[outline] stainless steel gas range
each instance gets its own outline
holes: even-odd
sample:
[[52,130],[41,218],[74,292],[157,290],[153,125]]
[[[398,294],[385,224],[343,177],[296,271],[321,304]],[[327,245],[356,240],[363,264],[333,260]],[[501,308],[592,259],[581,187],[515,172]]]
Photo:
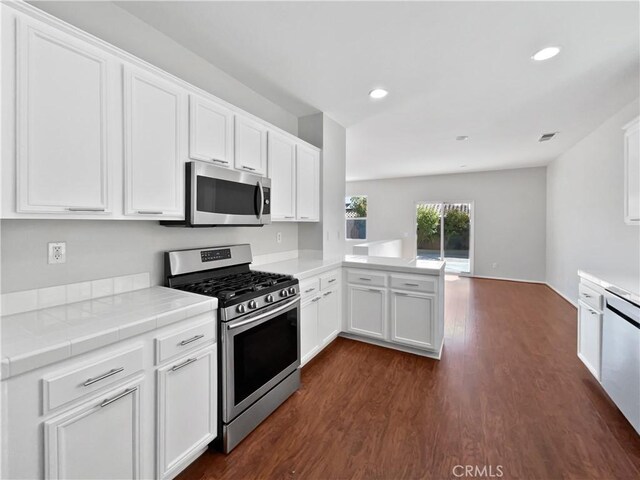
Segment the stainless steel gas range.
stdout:
[[165,252],[166,285],[170,287],[218,298],[219,340],[219,421],[218,448],[227,453],[300,387],[300,300],[298,280],[290,276],[249,270],[252,259],[250,245],[237,245]]

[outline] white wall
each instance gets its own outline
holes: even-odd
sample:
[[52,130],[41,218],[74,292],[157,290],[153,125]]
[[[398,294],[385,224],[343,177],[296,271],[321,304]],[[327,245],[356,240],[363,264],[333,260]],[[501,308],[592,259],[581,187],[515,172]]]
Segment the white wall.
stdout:
[[[635,100],[557,159],[547,166],[547,283],[572,300],[578,299],[578,285],[577,270],[581,269],[606,276],[605,280],[615,283],[617,278],[632,278],[640,282],[640,227],[625,225],[623,215],[624,171],[622,126],[639,114],[638,100]],[[635,289],[640,290],[640,284]]]
[[[415,256],[415,203],[421,201],[474,202],[474,239],[475,275],[538,281],[545,281],[546,175],[544,167],[463,174],[442,175],[354,182],[347,182],[347,195],[368,195],[368,241],[384,240],[398,238],[403,238],[403,256]],[[494,269],[492,263],[498,263]]]
[[[264,254],[298,249],[298,224],[275,224],[259,228],[170,229],[151,221],[90,221],[4,220],[0,222],[2,267],[1,276],[3,291],[9,292],[139,272],[151,271],[153,283],[162,283],[162,252],[166,250],[244,242],[252,244],[254,254]],[[263,97],[153,28],[111,2],[31,2],[40,8],[179,77],[292,133],[297,134],[297,117]],[[46,248],[49,241],[67,241],[68,258],[66,265],[46,265]],[[279,245],[276,241],[276,232],[283,232],[283,241]]]

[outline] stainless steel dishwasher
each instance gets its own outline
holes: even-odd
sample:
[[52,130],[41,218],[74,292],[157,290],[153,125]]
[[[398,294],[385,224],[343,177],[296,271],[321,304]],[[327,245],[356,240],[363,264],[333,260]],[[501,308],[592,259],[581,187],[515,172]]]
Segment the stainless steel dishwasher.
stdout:
[[640,306],[630,299],[625,294],[612,287],[606,291],[606,306],[602,330],[602,385],[610,397],[640,435]]

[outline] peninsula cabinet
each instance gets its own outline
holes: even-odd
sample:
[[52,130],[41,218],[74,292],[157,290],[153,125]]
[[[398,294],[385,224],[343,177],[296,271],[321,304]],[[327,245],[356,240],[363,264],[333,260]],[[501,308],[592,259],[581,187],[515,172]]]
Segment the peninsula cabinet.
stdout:
[[266,175],[267,171],[267,134],[268,128],[263,124],[247,117],[240,115],[235,115],[235,158],[234,163],[235,169],[252,173],[258,175]]
[[625,171],[624,206],[624,216],[626,224],[635,225],[640,225],[640,118],[636,118],[624,127],[624,153]]
[[137,68],[125,67],[124,74],[124,141],[125,187],[125,215],[149,216],[184,219],[184,179],[186,96],[184,91],[173,83],[158,76]]
[[210,161],[220,166],[229,167],[233,166],[234,148],[234,116],[232,111],[220,104],[196,95],[190,95],[189,100],[189,157],[194,160]]
[[386,316],[386,292],[384,288],[362,286],[360,285],[348,285],[348,331],[362,335],[381,339],[385,338]]
[[[113,125],[109,104],[116,101],[111,94],[110,88],[115,81],[112,57],[100,49],[56,29],[26,17],[19,18],[16,24],[16,130],[17,134],[16,169],[16,212],[104,215],[110,211],[108,159],[109,140]],[[2,100],[3,108],[8,99]]]
[[420,348],[434,349],[434,331],[436,315],[436,297],[432,294],[428,294],[391,290],[390,295],[390,305],[391,341]]
[[130,383],[103,393],[105,398],[92,400],[82,404],[74,409],[44,423],[45,443],[45,479],[95,479],[99,478],[120,479],[140,479],[140,393],[143,381],[139,379],[134,383]]

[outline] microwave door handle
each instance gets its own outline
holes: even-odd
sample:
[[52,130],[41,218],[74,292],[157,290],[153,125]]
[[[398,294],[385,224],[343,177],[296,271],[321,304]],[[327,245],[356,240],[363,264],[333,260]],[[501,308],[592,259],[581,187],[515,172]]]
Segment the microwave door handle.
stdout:
[[258,215],[258,220],[261,220],[263,215],[264,205],[264,192],[263,188],[262,183],[261,181],[258,181],[257,186],[260,192],[260,203]]

